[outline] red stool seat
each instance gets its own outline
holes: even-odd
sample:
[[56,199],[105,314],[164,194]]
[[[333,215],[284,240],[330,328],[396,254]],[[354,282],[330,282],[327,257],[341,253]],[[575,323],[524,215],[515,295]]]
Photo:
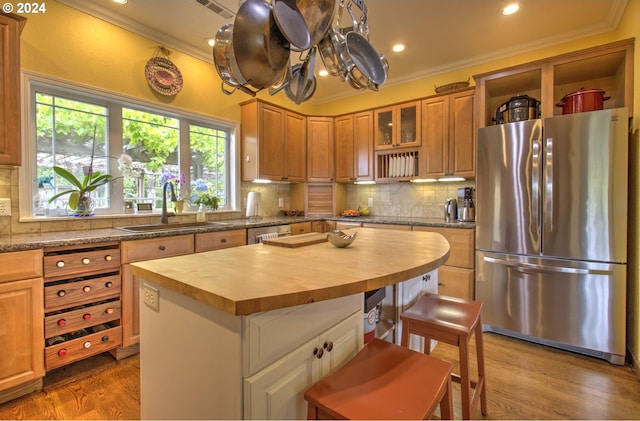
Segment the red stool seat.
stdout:
[[308,419],[429,419],[439,405],[442,419],[453,419],[451,381],[452,363],[374,338],[354,357],[343,366],[307,390],[304,395],[308,403]]
[[[425,353],[430,354],[430,339],[457,346],[459,351],[460,375],[452,374],[453,380],[461,384],[462,406],[463,418],[469,420],[480,402],[482,415],[487,415],[483,342],[481,318],[482,302],[472,301],[429,293],[425,293],[413,306],[401,314],[402,326],[402,333],[401,344],[406,347],[411,333],[425,337]],[[476,357],[478,369],[478,381],[471,381],[469,374],[469,342],[475,331]],[[472,389],[475,390],[472,396]]]

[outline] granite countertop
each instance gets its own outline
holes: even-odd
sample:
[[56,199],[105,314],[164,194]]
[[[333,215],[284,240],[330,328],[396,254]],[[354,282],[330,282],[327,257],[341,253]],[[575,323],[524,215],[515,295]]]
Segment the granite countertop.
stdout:
[[320,220],[401,225],[442,227],[451,228],[475,229],[475,222],[447,222],[440,218],[418,218],[395,216],[332,217],[316,215],[297,217],[264,217],[257,221],[245,219],[223,220],[224,224],[176,229],[171,231],[141,232],[129,232],[114,228],[49,232],[6,235],[0,236],[0,252],[20,251],[52,247],[58,247],[114,241],[121,241],[168,237],[178,235],[252,228]]
[[419,231],[395,231],[367,228],[353,228],[347,232],[357,231],[357,239],[346,248],[337,248],[326,242],[293,248],[264,244],[258,244],[133,263],[131,272],[137,276],[207,305],[233,315],[244,315],[331,299],[376,289],[422,275],[438,268],[448,259],[450,247],[446,239],[440,233]]

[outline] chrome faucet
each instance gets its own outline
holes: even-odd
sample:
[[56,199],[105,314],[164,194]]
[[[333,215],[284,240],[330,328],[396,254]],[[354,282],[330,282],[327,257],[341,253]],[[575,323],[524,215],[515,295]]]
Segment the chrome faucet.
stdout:
[[171,201],[173,202],[177,201],[177,200],[173,183],[169,182],[165,182],[162,189],[162,210],[161,223],[165,224],[168,223],[168,217],[176,214],[172,212],[167,212],[167,186],[171,187],[170,188],[171,196]]

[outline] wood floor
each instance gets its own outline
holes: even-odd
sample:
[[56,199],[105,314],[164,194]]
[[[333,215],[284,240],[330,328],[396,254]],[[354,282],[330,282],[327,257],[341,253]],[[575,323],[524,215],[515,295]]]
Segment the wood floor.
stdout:
[[[604,361],[549,348],[485,332],[485,347],[487,379],[488,419],[640,419],[640,381],[629,367],[614,366]],[[110,360],[107,365],[93,370],[92,374],[70,383],[54,382],[43,391],[0,405],[0,419],[139,419],[139,358],[137,355],[116,363]],[[440,343],[432,354],[446,359],[457,355],[457,349]],[[461,419],[460,400],[457,392],[454,396],[455,414],[457,419]]]

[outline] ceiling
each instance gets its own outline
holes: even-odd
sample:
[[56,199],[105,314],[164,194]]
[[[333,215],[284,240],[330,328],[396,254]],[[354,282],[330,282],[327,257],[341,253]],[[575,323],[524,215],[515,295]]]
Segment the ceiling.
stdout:
[[[521,0],[522,8],[517,14],[507,17],[499,13],[509,0],[366,0],[371,44],[389,60],[388,80],[381,88],[447,72],[523,52],[612,30],[617,27],[628,0]],[[214,64],[210,48],[204,40],[213,37],[222,25],[233,22],[241,0],[131,0],[125,5],[119,5],[110,0],[57,0],[60,2],[154,40],[171,50],[177,50]],[[336,77],[318,78],[317,90],[310,103],[320,103],[360,93]],[[399,42],[406,44],[406,50],[401,53],[392,53],[391,46]],[[316,72],[323,67],[321,61],[317,60]],[[222,16],[210,9],[220,9]]]

